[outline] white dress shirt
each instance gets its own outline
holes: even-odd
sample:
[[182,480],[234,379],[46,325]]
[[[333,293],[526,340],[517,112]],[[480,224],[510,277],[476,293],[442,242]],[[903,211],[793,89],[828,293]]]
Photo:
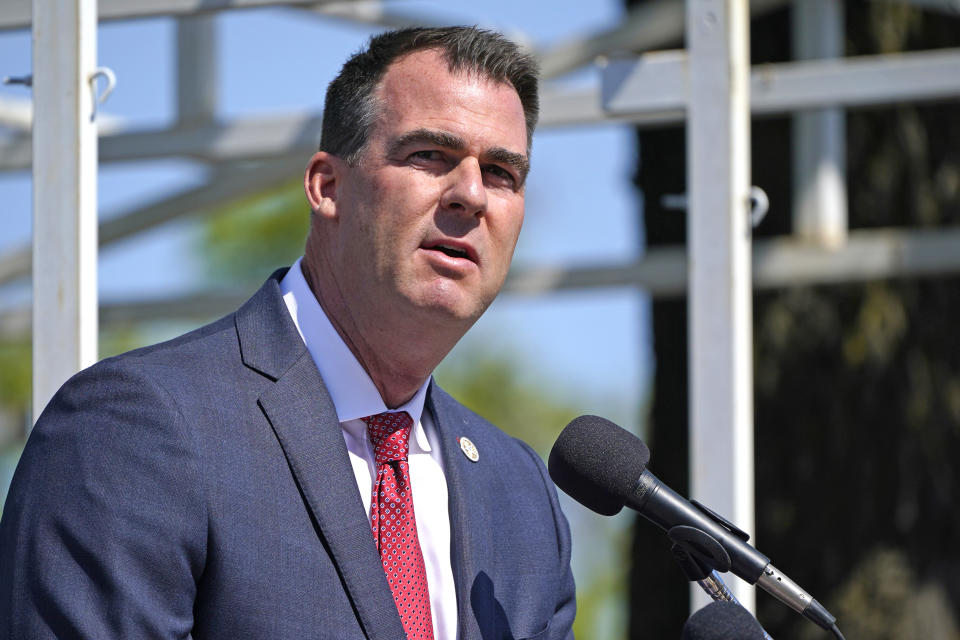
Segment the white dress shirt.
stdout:
[[[342,429],[354,474],[368,518],[376,469],[373,447],[368,438],[364,417],[388,411],[375,385],[330,322],[308,285],[298,259],[279,284],[288,310],[330,393]],[[410,401],[392,411],[407,411],[415,422],[410,437],[408,458],[418,535],[425,562],[435,640],[455,640],[457,633],[457,602],[451,563],[450,532],[447,489],[438,437],[432,418],[424,407],[429,378]]]

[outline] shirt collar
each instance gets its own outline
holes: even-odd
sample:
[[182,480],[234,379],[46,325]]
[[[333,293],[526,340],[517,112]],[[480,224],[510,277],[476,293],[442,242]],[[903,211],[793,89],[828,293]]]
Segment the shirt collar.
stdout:
[[283,298],[297,329],[321,375],[334,404],[338,419],[342,423],[387,411],[405,411],[410,414],[416,427],[416,440],[428,451],[429,445],[420,425],[427,390],[430,382],[429,377],[412,398],[405,404],[395,409],[388,409],[368,374],[344,342],[330,321],[308,285],[302,272],[300,257],[279,283]]

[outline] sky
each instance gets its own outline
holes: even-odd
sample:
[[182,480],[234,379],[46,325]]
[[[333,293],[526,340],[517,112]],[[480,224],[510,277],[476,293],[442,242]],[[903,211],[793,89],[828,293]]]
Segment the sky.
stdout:
[[[626,289],[603,289],[535,297],[502,296],[451,356],[493,343],[515,355],[522,373],[589,410],[638,426],[635,409],[645,397],[651,361],[647,323],[648,301],[644,293]],[[514,266],[615,263],[631,260],[640,252],[639,198],[629,183],[635,155],[632,132],[620,125],[540,129],[535,136],[525,224],[515,257]],[[325,88],[345,58],[362,46],[375,28],[311,15],[298,10],[270,8],[218,13],[218,117],[226,119],[243,116],[320,111]],[[115,70],[118,86],[101,109],[135,127],[160,127],[171,123],[175,113],[174,21],[168,17],[105,23],[98,29],[98,62]],[[441,2],[394,2],[390,6],[441,21],[494,28],[541,48],[615,25],[624,11],[619,0],[473,3],[460,0]],[[102,250],[99,262],[99,287],[101,302],[197,290],[196,225],[188,220],[172,222]],[[99,208],[101,219],[199,183],[203,169],[188,161],[165,160],[102,164],[99,173]],[[31,209],[30,174],[26,172],[0,173],[0,251],[29,242]],[[0,77],[30,72],[30,32],[0,32]],[[26,282],[0,288],[0,306],[24,303],[29,294]],[[597,83],[600,71],[589,68],[563,80],[569,84]],[[27,99],[28,89],[0,86],[1,95]]]
[[[642,434],[641,405],[647,397],[651,365],[648,296],[633,289],[603,289],[529,297],[502,295],[449,357],[484,349],[511,355],[522,379],[535,382],[583,413],[600,414]],[[640,200],[630,183],[635,161],[634,135],[622,124],[539,130],[534,139],[531,176],[528,180],[526,218],[513,265],[518,266],[621,263],[635,259],[641,252]],[[325,88],[345,58],[363,45],[373,28],[313,16],[298,10],[275,9],[236,10],[217,15],[219,119],[245,116],[320,111]],[[98,30],[98,64],[114,69],[118,84],[101,111],[121,118],[132,128],[153,128],[171,124],[175,114],[174,21],[166,17],[102,24]],[[453,24],[472,24],[493,28],[541,48],[616,25],[623,12],[620,0],[542,0],[537,2],[448,0],[441,2],[395,2],[390,5]],[[103,249],[98,260],[100,302],[184,293],[198,290],[197,224],[180,219]],[[200,183],[203,168],[189,161],[165,160],[100,165],[98,181],[101,220]],[[622,571],[627,564],[618,554],[629,518],[601,519],[563,497],[576,540],[594,539],[574,559],[579,581],[593,569]],[[0,173],[0,253],[30,243],[31,184],[29,171]],[[29,30],[0,32],[0,76],[23,76],[30,71],[31,41]],[[29,281],[0,287],[0,310],[29,302]],[[621,604],[612,604],[603,629],[594,629],[596,638],[621,636],[626,615]],[[599,70],[587,69],[564,81],[572,85],[599,82]],[[0,96],[29,99],[27,88],[0,86]]]

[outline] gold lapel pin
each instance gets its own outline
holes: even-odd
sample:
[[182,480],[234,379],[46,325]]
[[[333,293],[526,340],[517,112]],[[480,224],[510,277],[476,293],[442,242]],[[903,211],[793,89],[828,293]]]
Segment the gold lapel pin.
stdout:
[[477,462],[479,459],[479,454],[478,450],[472,441],[466,437],[460,437],[458,440],[461,450],[466,457],[473,462]]

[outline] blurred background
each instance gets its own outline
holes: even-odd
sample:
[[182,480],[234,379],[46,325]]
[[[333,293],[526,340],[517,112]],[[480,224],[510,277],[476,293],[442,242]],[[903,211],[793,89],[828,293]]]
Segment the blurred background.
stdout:
[[[759,548],[836,614],[848,639],[960,639],[960,551],[960,336],[960,258],[960,175],[960,87],[951,94],[835,109],[849,238],[831,244],[799,233],[796,214],[798,121],[790,112],[756,116],[752,128],[753,182],[769,195],[770,210],[754,230],[757,248],[807,247],[826,262],[882,232],[908,248],[913,234],[949,241],[933,267],[839,271],[830,277],[781,277],[756,288],[753,300],[756,529]],[[102,108],[99,174],[101,357],[177,335],[234,309],[276,268],[290,264],[302,251],[308,216],[299,175],[317,142],[324,90],[346,57],[382,28],[407,24],[472,24],[500,30],[541,56],[550,93],[575,96],[596,93],[608,58],[683,47],[683,32],[663,17],[684,7],[669,0],[431,2],[390,0],[220,11],[193,17],[160,16],[100,22],[98,64],[115,70],[118,86]],[[683,287],[649,286],[622,276],[552,291],[529,283],[570,271],[625,270],[686,241],[685,212],[675,197],[686,191],[685,137],[681,119],[640,122],[610,115],[575,121],[547,110],[535,137],[525,223],[508,289],[441,366],[436,378],[465,404],[533,445],[544,456],[567,421],[585,412],[602,415],[640,435],[654,451],[650,469],[682,494],[688,487],[687,323]],[[574,532],[579,638],[677,638],[688,611],[688,585],[670,557],[664,534],[629,513],[602,519],[562,496]],[[0,496],[4,496],[31,422],[30,298],[31,172],[20,151],[29,141],[30,90],[21,86],[1,86],[0,108]],[[826,2],[842,15],[839,56],[873,56],[960,48],[960,3],[951,0],[848,2]],[[765,1],[752,3],[751,56],[754,65],[787,63],[802,57],[796,21],[810,0]],[[31,69],[31,29],[5,19],[7,0],[0,4],[0,76],[25,76]],[[757,615],[774,638],[823,638],[825,634],[761,593]]]

